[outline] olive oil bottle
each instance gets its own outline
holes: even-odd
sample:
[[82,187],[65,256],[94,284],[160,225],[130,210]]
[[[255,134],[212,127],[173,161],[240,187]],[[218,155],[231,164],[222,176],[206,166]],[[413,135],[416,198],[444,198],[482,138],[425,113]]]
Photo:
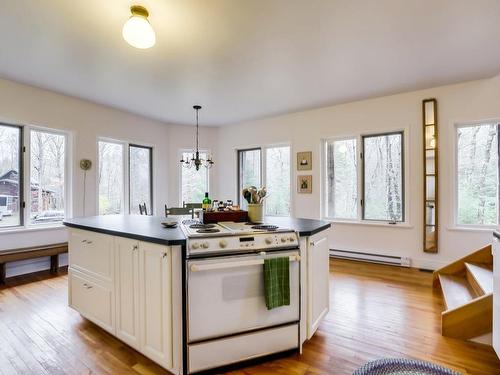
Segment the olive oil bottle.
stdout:
[[211,200],[210,200],[208,192],[206,192],[205,195],[205,197],[202,202],[202,209],[205,211],[209,211],[211,204]]

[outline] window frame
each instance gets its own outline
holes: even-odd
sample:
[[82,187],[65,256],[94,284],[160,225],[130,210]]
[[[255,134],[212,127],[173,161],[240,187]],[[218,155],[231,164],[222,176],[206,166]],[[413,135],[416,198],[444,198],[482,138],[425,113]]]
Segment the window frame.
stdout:
[[20,129],[20,142],[19,149],[20,157],[19,173],[20,203],[20,225],[0,227],[0,234],[7,233],[48,229],[55,228],[64,228],[62,222],[51,222],[34,224],[30,223],[31,205],[31,189],[25,186],[30,186],[31,180],[31,132],[35,131],[64,136],[65,137],[64,172],[64,197],[65,201],[64,210],[64,217],[68,218],[72,216],[73,209],[72,192],[72,165],[71,165],[73,146],[73,141],[72,132],[62,129],[58,129],[28,124],[20,124],[1,122],[0,120],[0,125],[18,128]]
[[153,146],[148,146],[132,143],[127,143],[127,158],[128,174],[127,172],[128,178],[128,214],[131,214],[131,202],[130,185],[131,181],[130,176],[130,152],[131,148],[136,148],[145,149],[149,150],[149,162],[150,184],[149,189],[150,199],[150,203],[151,213],[153,213],[154,207],[153,184]]
[[263,147],[257,146],[258,147],[253,147],[238,149],[236,150],[237,160],[237,199],[238,205],[242,206],[242,197],[241,193],[242,189],[242,173],[241,164],[242,156],[244,152],[253,151],[260,151],[260,185],[262,186],[264,180],[263,161]]
[[[183,203],[184,203],[182,198],[183,194],[183,186],[182,169],[184,168],[181,164],[179,167],[179,207],[183,207]],[[211,188],[210,190],[211,183],[210,174],[210,169],[202,166],[200,169],[203,168],[206,170],[207,178],[207,191],[210,195]],[[192,153],[193,151],[192,149],[182,148],[180,149],[179,150],[179,154],[178,161],[182,158],[184,153]],[[201,153],[205,153],[208,155],[207,156],[211,154],[211,150],[207,149],[199,149],[200,154]],[[186,203],[190,203],[192,202],[188,202]]]
[[[395,127],[384,131],[370,132],[362,132],[354,134],[348,134],[324,138],[322,139],[321,166],[320,176],[321,182],[321,217],[325,220],[336,223],[343,224],[366,225],[385,226],[390,225],[394,227],[407,228],[413,227],[409,221],[411,210],[407,190],[411,184],[409,180],[409,176],[406,172],[409,166],[410,145],[406,136],[409,132],[408,127],[399,128]],[[401,162],[402,168],[402,200],[403,220],[395,222],[389,220],[369,219],[364,219],[364,197],[365,193],[364,188],[364,161],[362,155],[364,151],[363,138],[386,135],[402,134],[402,146],[401,150],[402,158]],[[337,141],[348,140],[355,139],[357,152],[356,158],[357,166],[357,190],[358,194],[357,199],[357,217],[354,219],[344,219],[328,216],[328,178],[327,143]]]
[[[322,186],[324,190],[323,194],[325,203],[323,206],[324,208],[322,214],[325,219],[335,221],[355,223],[359,221],[361,216],[360,195],[361,174],[360,169],[360,159],[359,140],[359,136],[355,135],[350,135],[348,136],[336,137],[323,140],[323,148],[322,152],[324,161],[324,168],[321,168],[324,175]],[[346,141],[347,140],[354,140],[356,148],[356,166],[357,202],[356,218],[344,218],[329,216],[328,211],[328,142]]]
[[294,191],[295,183],[293,179],[294,177],[294,151],[291,142],[283,142],[279,143],[275,143],[257,146],[236,149],[237,175],[237,201],[240,206],[242,205],[242,197],[241,192],[242,188],[241,183],[241,155],[244,153],[242,152],[260,150],[260,186],[267,186],[267,150],[273,148],[286,147],[290,148],[290,211],[288,216],[280,216],[268,215],[266,211],[265,202],[264,203],[264,210],[265,216],[280,217],[292,217],[294,210]]
[[[286,216],[271,215],[267,213],[266,200],[264,202],[264,215],[272,217],[291,217],[293,210],[293,196],[294,192],[293,189],[294,185],[293,178],[293,172],[294,168],[293,161],[293,151],[290,143],[278,143],[274,144],[269,144],[262,147],[261,158],[261,186],[267,186],[267,149],[277,148],[288,147],[290,151],[290,158],[289,162],[290,170],[290,181],[289,185],[290,193],[289,201],[290,211],[288,215]],[[241,192],[239,193],[240,197],[241,197]]]
[[25,143],[25,126],[21,125],[12,124],[3,122],[0,122],[0,126],[15,128],[19,129],[19,150],[18,148],[19,161],[18,165],[19,171],[19,225],[0,226],[0,232],[22,229],[27,227],[25,220],[26,216],[26,208],[29,208],[29,204],[27,204],[26,195],[24,189],[25,181],[25,162],[26,164],[25,155],[26,150]]
[[100,137],[98,136],[96,140],[96,159],[95,178],[96,184],[95,188],[96,200],[95,204],[96,214],[99,215],[99,187],[98,178],[100,157],[99,156],[99,142],[106,142],[121,145],[122,149],[123,185],[122,191],[123,197],[122,204],[119,215],[130,215],[130,174],[129,151],[129,146],[149,148],[151,149],[151,166],[152,170],[151,179],[151,196],[152,208],[150,215],[155,214],[154,182],[155,184],[154,167],[153,165],[155,156],[154,155],[155,146],[144,143],[139,143],[107,137]]
[[[64,217],[67,218],[71,216],[72,211],[71,188],[71,162],[72,158],[71,156],[70,133],[67,131],[43,127],[27,126],[26,143],[27,147],[24,149],[27,155],[26,160],[27,165],[25,174],[28,179],[30,189],[25,189],[25,205],[26,212],[24,213],[27,228],[41,228],[62,225],[62,221],[60,222],[33,224],[29,222],[31,215],[31,146],[31,134],[33,131],[51,134],[55,135],[64,136],[65,140],[65,146],[64,161],[65,165],[64,170],[65,175],[64,182],[64,197],[65,201],[64,210]],[[24,181],[24,187],[26,184]]]
[[461,128],[479,126],[493,123],[497,123],[497,152],[498,154],[497,165],[498,182],[497,195],[500,200],[500,118],[495,118],[493,119],[487,119],[471,121],[463,121],[455,122],[453,129],[454,133],[453,138],[453,151],[454,155],[453,160],[453,172],[454,176],[453,180],[453,206],[452,213],[453,217],[451,221],[454,227],[453,229],[485,231],[498,230],[500,227],[500,203],[497,212],[497,225],[485,224],[464,224],[458,223],[458,201],[459,197],[458,190],[459,186],[458,177],[458,130]]
[[[406,222],[406,204],[405,161],[405,143],[404,130],[385,132],[380,133],[366,134],[361,135],[360,159],[361,177],[361,198],[360,202],[361,208],[361,220],[368,222],[384,222],[393,225]],[[369,219],[366,218],[366,200],[365,177],[365,139],[368,138],[382,137],[392,135],[401,135],[401,181],[402,187],[401,191],[402,213],[401,220],[397,220]]]

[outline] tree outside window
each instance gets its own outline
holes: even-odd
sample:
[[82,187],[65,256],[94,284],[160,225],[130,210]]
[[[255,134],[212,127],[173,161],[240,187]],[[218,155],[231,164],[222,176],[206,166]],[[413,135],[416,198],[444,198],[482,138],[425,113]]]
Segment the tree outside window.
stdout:
[[457,178],[457,224],[470,225],[499,225],[499,154],[498,137],[500,125],[493,123],[476,124],[457,128],[457,168],[456,172]]

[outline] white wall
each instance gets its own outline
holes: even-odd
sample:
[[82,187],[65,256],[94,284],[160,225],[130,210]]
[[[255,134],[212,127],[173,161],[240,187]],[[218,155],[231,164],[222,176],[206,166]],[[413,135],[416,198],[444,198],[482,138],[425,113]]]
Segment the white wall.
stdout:
[[[455,230],[453,223],[453,204],[454,123],[495,118],[500,119],[500,76],[490,79],[470,82],[395,95],[252,121],[236,125],[222,127],[219,132],[225,136],[219,138],[218,157],[226,163],[219,173],[219,198],[226,199],[237,197],[235,149],[256,145],[290,142],[292,146],[294,167],[293,190],[293,212],[296,217],[319,218],[321,214],[320,176],[321,172],[320,161],[321,139],[380,131],[406,129],[408,168],[406,172],[409,182],[407,187],[408,199],[407,213],[410,224],[410,228],[351,224],[334,224],[331,234],[330,243],[331,248],[410,257],[414,267],[434,268],[490,242],[491,232]],[[422,251],[423,215],[422,211],[423,185],[421,105],[424,98],[437,97],[439,109],[440,191],[440,249],[438,254],[427,254]],[[297,151],[313,151],[313,194],[296,194],[296,178],[295,157]]]
[[[183,148],[191,149],[194,144],[195,127],[166,124],[107,107],[33,87],[6,80],[0,79],[0,120],[7,123],[26,124],[70,131],[72,138],[72,180],[73,216],[78,217],[83,215],[83,174],[78,165],[80,159],[87,158],[93,160],[93,167],[87,176],[86,189],[87,193],[85,215],[96,214],[96,174],[97,136],[154,146],[154,198],[155,212],[162,215],[164,203],[175,206],[179,204],[179,178],[178,149]],[[26,231],[0,232],[0,250],[66,241],[66,229],[60,229]],[[200,146],[214,151],[216,158],[216,146],[217,128],[201,128],[200,133]],[[217,164],[211,171],[212,189],[216,189]],[[8,267],[8,275],[15,273],[16,263]]]
[[[405,128],[408,143],[407,154],[408,160],[409,228],[347,224],[334,224],[330,241],[333,248],[411,257],[415,267],[433,268],[460,256],[490,241],[490,232],[455,230],[453,226],[453,160],[454,123],[500,117],[500,76],[491,79],[435,88],[274,117],[218,128],[200,128],[201,147],[212,150],[217,165],[211,170],[211,195],[219,199],[233,199],[237,198],[235,149],[256,145],[289,142],[292,146],[294,168],[292,209],[294,215],[300,217],[319,218],[321,210],[320,177],[320,161],[321,139],[370,132]],[[78,160],[86,157],[96,162],[96,137],[102,136],[155,146],[155,176],[154,185],[156,213],[162,214],[164,204],[177,205],[179,198],[179,148],[192,148],[194,140],[194,128],[162,123],[96,104],[13,82],[0,79],[0,121],[28,124],[71,131],[73,138],[73,216],[81,216],[83,212],[82,201],[83,174],[78,167]],[[440,147],[440,251],[437,255],[423,253],[421,249],[422,215],[422,166],[421,99],[436,97],[439,105]],[[8,233],[0,232],[0,250],[62,241],[66,240],[66,230],[58,229]],[[295,152],[313,150],[313,194],[296,194]],[[94,167],[87,179],[87,194],[86,215],[96,214],[96,171]],[[8,275],[15,273],[15,264],[9,267]]]

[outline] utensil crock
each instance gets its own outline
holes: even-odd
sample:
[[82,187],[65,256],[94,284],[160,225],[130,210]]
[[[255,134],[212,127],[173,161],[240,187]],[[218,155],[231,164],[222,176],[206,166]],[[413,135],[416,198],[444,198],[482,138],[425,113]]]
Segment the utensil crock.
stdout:
[[264,221],[263,203],[256,204],[249,203],[248,206],[248,217],[251,223],[263,223]]

